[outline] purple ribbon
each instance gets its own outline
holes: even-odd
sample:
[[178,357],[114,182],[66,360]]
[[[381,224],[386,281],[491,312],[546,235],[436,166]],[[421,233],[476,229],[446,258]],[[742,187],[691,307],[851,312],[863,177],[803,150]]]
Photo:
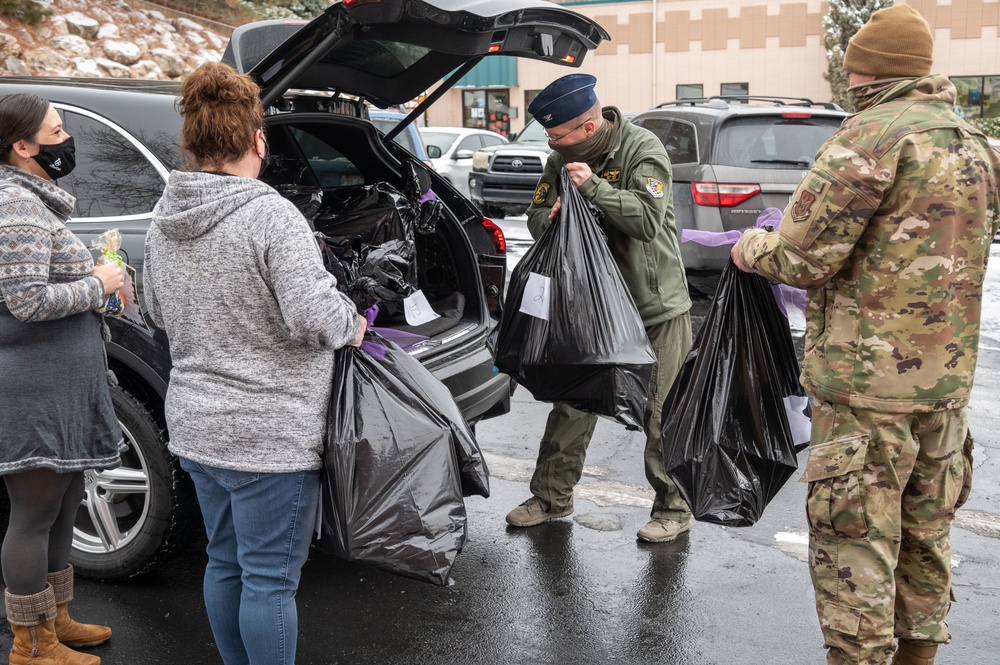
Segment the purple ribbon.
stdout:
[[[694,242],[704,246],[715,247],[734,244],[738,241],[746,229],[742,229],[719,232],[714,232],[686,229],[682,229],[681,238],[682,242]],[[782,284],[772,284],[772,291],[777,304],[783,315],[788,318],[788,310],[786,304],[795,308],[799,311],[804,311],[806,299],[804,290]],[[777,231],[782,219],[782,210],[772,207],[763,210],[756,220],[754,228],[761,228],[768,227]]]
[[[377,334],[384,339],[394,343],[404,350],[409,348],[420,342],[428,339],[428,337],[384,327],[377,327],[373,325],[379,310],[376,303],[362,313],[368,324],[367,330]],[[377,341],[365,339],[361,344],[360,349],[376,360],[381,362],[385,360],[388,349],[385,345]]]

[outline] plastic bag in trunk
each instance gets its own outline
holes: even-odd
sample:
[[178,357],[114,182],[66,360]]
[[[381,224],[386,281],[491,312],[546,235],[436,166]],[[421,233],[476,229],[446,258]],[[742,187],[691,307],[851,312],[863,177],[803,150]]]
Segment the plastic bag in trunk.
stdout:
[[731,526],[751,526],[761,517],[763,510],[797,468],[796,450],[786,410],[791,398],[805,394],[798,381],[799,368],[787,320],[782,316],[766,278],[738,270],[730,259],[722,274],[713,305],[664,405],[662,423],[664,465],[669,476],[674,480],[697,520]]
[[639,314],[609,248],[605,235],[587,201],[579,194],[565,168],[560,177],[562,203],[557,222],[549,227],[514,268],[494,346],[496,366],[526,387],[538,401],[565,402],[577,409],[615,419],[631,430],[642,430],[648,387],[655,359]]
[[413,358],[392,343],[378,337],[375,345],[366,340],[361,351],[350,346],[338,352],[324,457],[322,545],[344,559],[360,561],[394,573],[447,586],[451,569],[466,539],[466,513],[462,493],[488,496],[488,474],[476,441],[447,388]]

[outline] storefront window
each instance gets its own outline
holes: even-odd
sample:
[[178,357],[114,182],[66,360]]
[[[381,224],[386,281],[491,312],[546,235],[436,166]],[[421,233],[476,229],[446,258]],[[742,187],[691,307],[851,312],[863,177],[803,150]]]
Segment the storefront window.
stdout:
[[971,77],[954,77],[950,79],[955,86],[957,91],[955,109],[956,113],[963,118],[994,117],[1000,116],[1000,101],[997,97],[1000,92],[1000,76],[975,76]]
[[720,87],[720,96],[744,96],[749,94],[749,84],[745,82],[738,82],[736,83],[722,83]]
[[704,91],[703,84],[678,84],[676,87],[676,99],[695,98],[700,98],[704,97]]
[[534,90],[526,90],[524,93],[525,125],[531,120],[532,116],[527,110],[532,102],[538,95],[541,91],[539,88]]
[[487,90],[463,90],[463,126],[470,128],[488,129],[504,136],[510,134],[510,120],[509,89],[489,89]]

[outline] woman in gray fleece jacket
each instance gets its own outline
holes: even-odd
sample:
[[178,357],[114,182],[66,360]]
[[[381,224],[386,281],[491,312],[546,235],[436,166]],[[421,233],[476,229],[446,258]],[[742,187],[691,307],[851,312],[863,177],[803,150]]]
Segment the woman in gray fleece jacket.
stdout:
[[226,665],[281,665],[294,663],[297,627],[295,594],[316,521],[323,436],[336,348],[360,343],[365,327],[352,302],[338,291],[335,279],[324,269],[320,252],[305,219],[289,201],[257,179],[267,154],[259,92],[253,80],[219,63],[208,63],[190,75],[181,88],[182,146],[198,162],[196,172],[172,171],[163,196],[155,208],[145,248],[144,294],[151,318],[167,332],[173,363],[165,406],[170,448],[194,480],[209,539],[204,596],[216,643]]

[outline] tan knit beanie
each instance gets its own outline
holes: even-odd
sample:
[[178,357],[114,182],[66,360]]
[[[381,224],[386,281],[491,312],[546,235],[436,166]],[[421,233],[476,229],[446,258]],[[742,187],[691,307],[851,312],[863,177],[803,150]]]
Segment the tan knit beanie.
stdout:
[[933,39],[928,23],[917,11],[904,4],[900,4],[874,12],[870,19],[849,42],[844,59],[844,68],[850,73],[872,75],[882,78],[924,76],[931,72],[933,52]]

